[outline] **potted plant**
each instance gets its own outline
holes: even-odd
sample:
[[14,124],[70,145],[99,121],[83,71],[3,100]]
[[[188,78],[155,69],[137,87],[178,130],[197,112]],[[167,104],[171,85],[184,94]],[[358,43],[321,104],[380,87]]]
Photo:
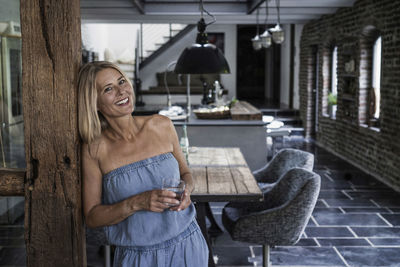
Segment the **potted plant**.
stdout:
[[331,91],[328,95],[328,106],[329,114],[331,118],[336,118],[337,102],[337,94],[333,94]]

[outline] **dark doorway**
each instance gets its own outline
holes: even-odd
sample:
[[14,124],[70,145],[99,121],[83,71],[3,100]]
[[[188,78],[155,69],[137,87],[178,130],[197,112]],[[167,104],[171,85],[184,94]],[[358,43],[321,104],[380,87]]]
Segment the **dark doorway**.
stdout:
[[[237,98],[241,100],[248,100],[253,103],[275,103],[279,105],[280,89],[279,85],[280,77],[280,46],[274,44],[268,49],[263,48],[257,51],[253,50],[251,39],[256,35],[257,27],[254,25],[238,25],[237,30]],[[260,35],[262,32],[264,27],[260,27]]]
[[252,46],[251,40],[256,34],[256,26],[248,25],[244,26],[238,25],[237,36],[237,95],[238,99],[265,99],[265,49],[262,49],[255,51]]

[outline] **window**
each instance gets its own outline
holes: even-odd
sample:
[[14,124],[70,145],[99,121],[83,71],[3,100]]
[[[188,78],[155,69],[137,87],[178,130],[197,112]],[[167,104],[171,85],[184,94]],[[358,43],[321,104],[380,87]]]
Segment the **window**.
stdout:
[[382,40],[380,31],[375,26],[369,25],[363,29],[360,40],[360,47],[359,92],[359,100],[358,109],[359,123],[365,127],[369,127],[380,128],[380,95],[382,48]]
[[375,100],[374,111],[374,113],[372,109],[371,113],[373,113],[373,119],[379,119],[380,113],[380,92],[381,70],[381,37],[379,36],[376,40],[373,46],[372,65],[372,89],[374,93]]
[[332,55],[331,56],[332,60],[331,71],[331,88],[330,93],[331,91],[332,95],[337,95],[337,46],[335,46],[332,51]]
[[330,55],[329,62],[330,60],[329,70],[329,74],[330,80],[328,80],[329,84],[329,87],[328,94],[326,95],[328,107],[328,114],[330,118],[335,119],[336,119],[337,99],[337,83],[338,85],[337,76],[337,46],[334,46],[332,50],[330,50]]

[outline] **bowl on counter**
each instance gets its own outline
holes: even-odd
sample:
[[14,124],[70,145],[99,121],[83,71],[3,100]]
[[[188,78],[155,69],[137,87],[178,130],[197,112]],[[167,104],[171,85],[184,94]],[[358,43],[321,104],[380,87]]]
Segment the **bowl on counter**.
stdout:
[[226,119],[230,118],[230,110],[229,106],[220,106],[216,107],[210,106],[212,107],[203,107],[193,110],[193,112],[199,120],[200,119]]

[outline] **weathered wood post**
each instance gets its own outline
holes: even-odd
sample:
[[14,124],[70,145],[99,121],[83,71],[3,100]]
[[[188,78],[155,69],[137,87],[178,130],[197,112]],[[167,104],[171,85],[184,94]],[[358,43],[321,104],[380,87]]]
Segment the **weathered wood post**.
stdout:
[[81,204],[80,145],[77,128],[77,92],[76,88],[77,74],[81,59],[80,8],[79,0],[22,0],[21,7],[22,46],[23,70],[23,106],[25,126],[25,148],[27,167],[25,185],[25,235],[27,255],[27,266],[86,266],[85,243]]

